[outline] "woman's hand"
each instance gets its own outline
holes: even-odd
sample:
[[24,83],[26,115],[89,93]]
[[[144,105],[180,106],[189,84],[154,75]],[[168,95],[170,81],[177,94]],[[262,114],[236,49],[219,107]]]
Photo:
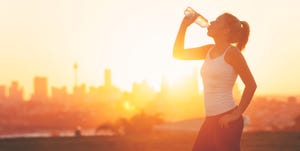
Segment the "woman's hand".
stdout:
[[219,125],[220,124],[222,128],[228,128],[230,123],[236,120],[242,116],[241,114],[234,112],[227,114],[221,117],[219,121]]
[[182,21],[182,24],[186,26],[189,26],[196,20],[197,16],[198,15],[194,15],[192,16],[188,16],[190,17],[186,16],[184,17]]

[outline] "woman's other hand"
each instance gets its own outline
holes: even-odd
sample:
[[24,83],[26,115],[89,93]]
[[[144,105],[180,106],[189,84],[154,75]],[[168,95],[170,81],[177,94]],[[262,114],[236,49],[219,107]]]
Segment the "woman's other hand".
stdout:
[[231,122],[238,120],[242,115],[235,112],[234,112],[227,114],[220,118],[219,123],[222,128],[228,128]]

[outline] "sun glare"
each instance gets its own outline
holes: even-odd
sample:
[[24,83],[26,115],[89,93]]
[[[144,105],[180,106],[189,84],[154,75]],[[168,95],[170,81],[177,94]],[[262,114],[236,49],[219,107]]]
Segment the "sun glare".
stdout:
[[126,111],[134,111],[135,109],[135,107],[129,102],[127,101],[123,103],[123,106]]

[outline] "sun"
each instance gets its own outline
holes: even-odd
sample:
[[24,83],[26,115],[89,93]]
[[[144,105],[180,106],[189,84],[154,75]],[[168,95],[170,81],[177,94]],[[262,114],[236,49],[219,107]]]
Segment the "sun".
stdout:
[[131,112],[135,110],[135,106],[129,102],[127,101],[126,100],[123,104],[124,109],[127,111]]

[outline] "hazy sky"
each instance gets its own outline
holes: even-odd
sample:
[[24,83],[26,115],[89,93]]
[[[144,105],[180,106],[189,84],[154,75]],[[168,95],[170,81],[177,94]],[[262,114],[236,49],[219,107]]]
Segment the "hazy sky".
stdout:
[[[265,94],[275,93],[280,94],[300,94],[299,70],[300,62],[300,44],[299,40],[300,28],[299,24],[300,20],[299,2],[295,0],[222,0],[175,0],[69,0],[0,0],[0,67],[1,71],[0,84],[8,86],[13,80],[17,80],[25,89],[26,95],[32,94],[32,83],[34,76],[47,76],[50,86],[59,86],[67,85],[70,89],[74,82],[73,63],[78,62],[79,83],[85,83],[89,86],[103,85],[103,69],[108,68],[112,69],[113,83],[123,89],[130,89],[132,82],[146,79],[153,87],[158,87],[162,76],[166,77],[171,81],[183,75],[190,74],[195,67],[200,72],[201,61],[184,62],[172,59],[172,48],[183,14],[184,9],[188,6],[192,6],[210,20],[214,19],[223,12],[229,12],[235,15],[241,20],[245,20],[250,24],[251,32],[250,38],[244,54],[258,84],[258,93]],[[206,36],[206,29],[202,29],[196,25],[192,25],[188,32],[187,46],[196,46],[213,41]]]

